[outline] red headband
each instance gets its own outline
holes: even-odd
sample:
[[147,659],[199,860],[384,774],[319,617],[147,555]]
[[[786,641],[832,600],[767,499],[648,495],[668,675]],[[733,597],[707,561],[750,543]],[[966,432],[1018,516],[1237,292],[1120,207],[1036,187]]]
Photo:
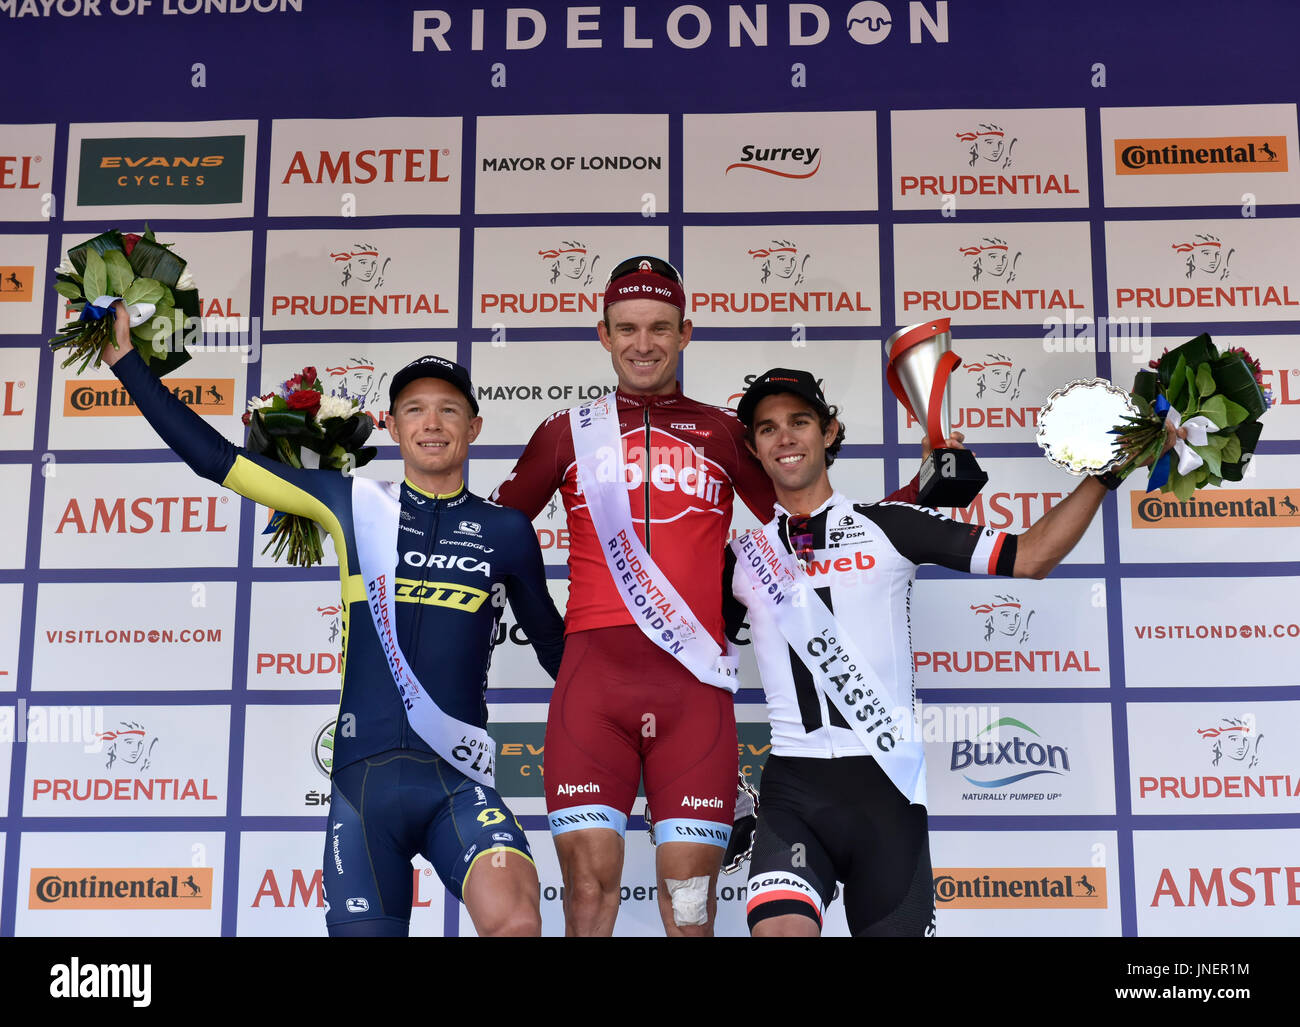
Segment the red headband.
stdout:
[[621,277],[610,283],[604,294],[604,305],[606,309],[615,302],[634,299],[651,299],[669,303],[685,313],[685,297],[682,285],[652,271],[639,271]]

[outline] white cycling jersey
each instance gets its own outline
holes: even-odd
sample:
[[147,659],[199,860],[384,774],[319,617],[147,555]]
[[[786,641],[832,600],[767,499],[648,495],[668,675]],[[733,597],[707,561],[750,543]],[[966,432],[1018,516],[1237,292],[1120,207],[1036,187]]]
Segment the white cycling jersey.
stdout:
[[[809,588],[829,609],[882,681],[895,683],[895,694],[911,696],[913,715],[917,715],[910,626],[910,599],[916,566],[930,563],[969,573],[1011,575],[1014,569],[1017,536],[979,525],[958,522],[931,509],[897,502],[856,505],[837,492],[808,518],[814,551],[804,570]],[[818,689],[800,658],[791,650],[764,603],[749,607],[750,634],[767,700],[773,755],[824,758],[871,755],[838,711]],[[728,548],[724,591],[727,634],[740,645],[748,597],[743,575],[735,573],[734,553]],[[793,554],[788,512],[778,504],[769,531]]]

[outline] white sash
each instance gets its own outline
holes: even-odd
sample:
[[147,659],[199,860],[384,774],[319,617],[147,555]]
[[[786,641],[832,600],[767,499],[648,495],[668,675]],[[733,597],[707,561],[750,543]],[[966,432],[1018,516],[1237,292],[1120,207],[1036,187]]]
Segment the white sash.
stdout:
[[609,393],[592,403],[571,408],[569,412],[579,487],[585,498],[613,582],[634,622],[648,639],[675,658],[700,681],[733,692],[737,689],[738,658],[732,645],[724,653],[652,559],[635,532],[628,501],[621,435],[614,396]]
[[745,533],[730,544],[737,559],[737,570],[751,586],[749,606],[762,605],[771,615],[784,638],[806,667],[821,692],[841,712],[851,729],[910,803],[926,805],[926,772],[919,720],[914,710],[904,719],[895,714],[906,709],[892,684],[882,681],[833,614],[810,587],[801,584],[806,575],[794,569],[791,557],[765,527]]
[[411,727],[440,756],[465,775],[486,786],[494,787],[495,743],[483,728],[459,721],[442,710],[416,678],[397,643],[394,568],[398,545],[398,524],[400,516],[399,484],[352,476],[354,533],[361,573],[366,584],[368,608]]

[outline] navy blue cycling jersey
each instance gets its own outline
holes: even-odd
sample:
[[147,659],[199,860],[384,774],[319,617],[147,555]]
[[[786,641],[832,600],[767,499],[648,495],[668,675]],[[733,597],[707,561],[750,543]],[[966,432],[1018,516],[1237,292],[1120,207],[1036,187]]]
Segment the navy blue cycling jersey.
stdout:
[[[463,487],[451,496],[432,496],[403,481],[400,493],[396,586],[397,642],[417,677],[445,713],[472,725],[485,726],[487,672],[500,616],[507,600],[547,672],[555,678],[563,653],[563,622],[547,591],[543,562],[531,523],[523,513],[485,501]],[[351,479],[335,471],[294,469],[234,446],[173,395],[133,352],[112,367],[140,410],[162,439],[197,473],[267,507],[313,518],[331,535],[338,558],[344,611],[344,660],[339,729],[335,735],[335,768],[342,768],[370,756],[394,750],[432,751],[410,726],[373,625],[355,546]]]

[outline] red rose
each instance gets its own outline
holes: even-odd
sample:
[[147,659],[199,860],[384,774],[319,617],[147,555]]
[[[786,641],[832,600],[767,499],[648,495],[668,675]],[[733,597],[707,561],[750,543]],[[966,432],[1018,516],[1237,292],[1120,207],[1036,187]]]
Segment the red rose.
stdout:
[[250,424],[251,416],[251,412],[246,411],[241,418],[243,425],[247,426]]
[[321,393],[308,389],[303,389],[291,393],[286,400],[288,407],[293,410],[303,410],[314,416],[320,405],[322,397]]
[[303,384],[308,385],[313,384],[317,379],[317,372],[314,367],[308,366],[303,369],[302,374],[302,380]]
[[124,246],[125,254],[129,257],[135,246],[142,237],[141,235],[134,233],[128,233],[123,235]]
[[303,383],[302,374],[296,374],[285,382],[285,388],[289,390],[297,389]]

